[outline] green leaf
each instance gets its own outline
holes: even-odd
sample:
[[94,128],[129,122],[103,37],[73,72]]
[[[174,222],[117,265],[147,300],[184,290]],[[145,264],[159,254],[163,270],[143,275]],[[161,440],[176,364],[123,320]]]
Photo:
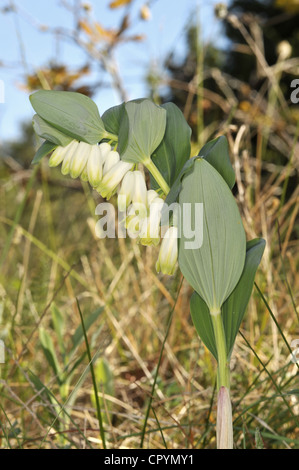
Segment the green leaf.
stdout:
[[232,166],[230,161],[229,152],[228,142],[226,136],[221,136],[204,145],[204,147],[200,150],[199,155],[209,162],[220,174],[224,179],[230,188],[232,189],[235,183],[235,174]]
[[222,307],[222,313],[224,326],[226,337],[228,355],[230,355],[234,345],[235,339],[247,308],[248,303],[251,295],[256,272],[261,260],[265,247],[265,240],[261,239],[255,239],[247,243],[246,257],[243,271],[238,283],[229,297]]
[[141,99],[143,100],[130,101],[125,104],[125,111],[119,131],[119,150],[122,160],[132,163],[143,163],[150,159],[150,157],[161,142],[165,133],[166,123],[166,110],[156,105],[150,99]]
[[115,106],[111,108],[110,108],[103,113],[102,118],[106,131],[113,134],[117,135],[119,134],[120,126],[124,113],[125,107],[125,103],[121,103],[123,104]]
[[[179,198],[179,202],[181,210],[179,248],[179,265],[183,275],[189,283],[205,301],[211,311],[219,311],[223,303],[235,287],[242,273],[245,261],[246,245],[245,233],[239,211],[235,200],[227,184],[217,171],[205,159],[196,159],[193,167],[193,171],[185,176],[182,181],[182,188]],[[186,213],[189,207],[191,216],[189,221]]]
[[172,185],[165,202],[169,205],[176,201],[181,190],[182,184],[182,178],[188,173],[192,171],[195,161],[203,157],[207,161],[214,167],[227,183],[230,188],[234,187],[235,177],[234,171],[230,162],[228,151],[228,145],[226,137],[222,136],[209,142],[202,148],[198,155],[187,160],[176,179]]
[[37,164],[43,157],[47,155],[54,150],[57,146],[57,145],[51,142],[47,141],[45,141],[39,148],[36,153],[32,161],[32,164]]
[[165,202],[169,205],[176,201],[178,197],[181,190],[182,184],[182,178],[187,174],[192,172],[195,161],[200,157],[191,157],[185,164],[172,186],[165,200]]
[[201,339],[217,361],[217,350],[215,337],[210,313],[208,308],[204,300],[194,291],[191,297],[190,302],[190,311],[192,320],[198,334]]
[[45,356],[49,364],[52,368],[59,381],[60,381],[59,377],[61,371],[58,359],[57,357],[52,339],[50,335],[44,328],[40,328],[39,332],[39,336],[42,348]]
[[[266,242],[262,239],[255,239],[247,243],[246,257],[243,271],[236,287],[222,306],[221,311],[225,332],[228,357],[231,355],[236,337],[245,314],[252,291],[255,275],[263,254]],[[217,353],[215,337],[211,317],[208,306],[202,298],[195,291],[190,298],[190,311],[193,323],[199,336],[216,359],[217,359]]]
[[[84,322],[86,333],[88,330],[97,319],[104,309],[104,307],[100,307],[97,309],[84,319]],[[81,324],[80,324],[72,337],[72,341],[73,345],[72,350],[73,350],[81,343],[84,338],[84,332]]]
[[73,139],[69,136],[66,135],[51,125],[46,122],[46,121],[36,114],[33,118],[33,126],[34,130],[38,136],[59,146],[65,146],[69,144]]
[[[173,184],[190,156],[191,146],[190,140],[191,136],[191,129],[187,123],[181,110],[174,103],[166,103],[160,107],[166,110],[166,130],[162,141],[153,154],[152,157],[153,162],[160,172],[169,186]],[[151,185],[155,190],[159,187],[153,178],[151,178]]]
[[105,138],[106,132],[97,107],[95,103],[88,97],[79,93],[63,91],[40,90],[30,96],[30,100],[33,107],[37,114],[47,122],[63,133],[77,140],[86,142],[93,145]]
[[161,222],[162,226],[168,223],[168,218],[169,214],[168,210],[171,205],[177,201],[180,192],[182,187],[182,178],[189,173],[192,172],[193,166],[195,162],[199,157],[193,157],[186,162],[175,181],[171,187],[169,192],[165,200],[165,204],[162,209]]

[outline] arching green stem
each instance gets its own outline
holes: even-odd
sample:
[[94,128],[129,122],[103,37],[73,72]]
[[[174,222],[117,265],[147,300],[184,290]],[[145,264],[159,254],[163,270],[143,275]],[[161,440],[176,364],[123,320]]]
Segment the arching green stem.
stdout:
[[103,138],[108,139],[113,142],[118,142],[118,136],[114,134],[110,133],[106,131],[106,132]]
[[168,194],[170,189],[168,185],[158,169],[150,158],[143,162],[143,163],[146,168],[147,168],[154,178],[156,182],[157,182],[164,193],[166,195]]

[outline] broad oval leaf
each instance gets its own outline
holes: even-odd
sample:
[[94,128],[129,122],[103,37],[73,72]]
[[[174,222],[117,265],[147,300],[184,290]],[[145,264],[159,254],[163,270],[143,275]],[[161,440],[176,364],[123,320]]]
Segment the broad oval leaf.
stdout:
[[261,260],[265,247],[265,240],[261,239],[255,239],[247,243],[246,257],[243,271],[238,283],[233,291],[222,307],[222,311],[223,321],[226,337],[228,355],[230,355],[234,345],[235,339],[247,308],[248,303],[251,295],[256,272]]
[[[212,312],[219,311],[223,303],[235,287],[241,275],[244,266],[246,250],[246,242],[244,229],[236,202],[227,184],[217,171],[203,158],[195,160],[193,171],[185,176],[182,181],[182,189],[180,193],[179,200],[181,210],[180,225],[179,254],[179,266],[184,276],[189,283],[205,301]],[[188,221],[188,209],[191,214]],[[201,247],[197,245],[202,241]]]
[[[239,280],[235,288],[222,306],[221,311],[225,333],[227,354],[229,359],[232,352],[236,337],[245,314],[252,291],[255,275],[263,254],[266,242],[262,239],[255,239],[247,243],[246,257],[243,271]],[[215,337],[211,317],[208,306],[202,298],[195,291],[190,298],[190,311],[192,320],[198,334],[201,339],[217,360],[217,351]]]
[[88,143],[93,145],[105,138],[106,132],[97,107],[95,103],[88,97],[82,94],[74,92],[45,90],[40,90],[30,96],[31,104],[38,115],[50,124],[56,128],[74,139]]
[[120,128],[119,135],[119,151],[122,160],[132,163],[144,163],[149,160],[152,154],[159,145],[162,140],[165,133],[166,123],[166,110],[158,106],[148,99],[141,99],[143,100],[130,101],[125,104],[125,111]]
[[204,147],[199,151],[199,156],[205,158],[220,174],[224,179],[230,188],[232,189],[235,183],[235,174],[230,160],[228,142],[226,136],[220,136],[204,145]]
[[[162,141],[153,154],[152,157],[153,162],[160,172],[169,186],[173,184],[190,156],[191,146],[190,140],[191,136],[191,129],[186,121],[182,112],[174,103],[167,103],[160,106],[166,110],[166,127],[164,136]],[[159,186],[152,177],[151,180],[151,185],[153,189],[158,189]]]
[[66,135],[57,129],[46,122],[46,121],[36,114],[33,118],[33,127],[36,134],[42,138],[55,144],[61,146],[65,146],[69,144],[73,140],[70,136]]

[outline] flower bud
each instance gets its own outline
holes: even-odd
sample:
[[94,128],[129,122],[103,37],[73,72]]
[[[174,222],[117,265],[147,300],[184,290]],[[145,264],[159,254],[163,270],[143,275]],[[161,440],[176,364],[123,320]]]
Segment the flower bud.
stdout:
[[156,263],[156,268],[157,272],[161,272],[164,274],[173,275],[175,271],[178,257],[178,228],[173,226],[168,228],[162,241],[159,254],[158,259]]

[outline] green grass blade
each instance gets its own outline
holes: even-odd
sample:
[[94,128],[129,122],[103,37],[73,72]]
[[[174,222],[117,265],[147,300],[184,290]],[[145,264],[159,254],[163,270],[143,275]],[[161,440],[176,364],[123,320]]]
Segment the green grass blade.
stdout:
[[0,271],[6,258],[10,248],[16,228],[21,218],[25,208],[28,197],[34,183],[37,171],[39,167],[37,165],[33,170],[29,180],[27,184],[24,196],[16,211],[15,217],[11,225],[11,228],[8,235],[7,235],[0,259]]
[[286,399],[284,393],[283,393],[278,385],[276,380],[274,379],[264,363],[257,354],[243,334],[240,332],[241,335],[244,340],[249,348],[262,366],[264,370],[270,379],[274,387],[286,406],[297,425],[298,428],[299,426],[299,422],[297,416],[294,414],[292,409]]
[[61,370],[60,366],[55,350],[53,341],[51,335],[44,328],[40,328],[39,331],[39,337],[44,354],[49,364],[53,370],[55,375],[56,375],[59,383],[61,383]]
[[[98,319],[99,315],[103,312],[104,308],[105,307],[99,307],[86,318],[84,323],[85,331],[87,332],[94,322]],[[83,324],[79,325],[71,339],[73,345],[72,347],[72,351],[76,349],[83,339],[84,337],[84,333]]]
[[166,330],[163,342],[161,348],[157,365],[154,378],[151,389],[149,401],[146,411],[143,427],[141,433],[140,448],[143,448],[144,441],[145,437],[147,424],[150,412],[152,406],[152,402],[158,377],[159,370],[161,363],[165,345],[170,329],[175,308],[182,285],[183,281],[182,277],[178,290],[177,296],[173,306],[170,313]]
[[62,405],[51,390],[45,385],[41,381],[33,372],[29,370],[29,372],[32,382],[37,389],[40,393],[41,396],[43,392],[50,399],[51,403],[56,403],[60,409],[48,429],[45,435],[41,440],[39,448],[41,448],[43,444],[46,440],[58,419],[60,414],[63,412],[74,426],[78,432],[82,437],[90,449],[92,446],[89,441],[74,420],[71,415],[67,412],[66,407],[67,402]]
[[[255,286],[265,305],[267,309],[271,316],[271,317],[279,331],[280,334],[283,339],[283,340],[287,347],[290,354],[294,353],[293,352],[281,328],[267,301],[264,296],[260,289],[256,283],[254,283]],[[296,361],[296,365],[299,370],[299,365]]]
[[106,450],[105,431],[103,425],[103,424],[100,401],[98,395],[98,391],[95,374],[93,366],[93,363],[90,351],[89,344],[86,331],[83,317],[78,299],[76,299],[77,304],[80,316],[83,331],[86,347],[86,349],[88,357],[90,370],[92,379],[95,398],[96,404],[98,421],[99,421],[100,434],[104,450],[105,448]]
[[167,449],[168,448],[165,439],[162,428],[159,422],[158,417],[154,409],[154,407],[151,407],[153,413],[159,429],[165,449]]

